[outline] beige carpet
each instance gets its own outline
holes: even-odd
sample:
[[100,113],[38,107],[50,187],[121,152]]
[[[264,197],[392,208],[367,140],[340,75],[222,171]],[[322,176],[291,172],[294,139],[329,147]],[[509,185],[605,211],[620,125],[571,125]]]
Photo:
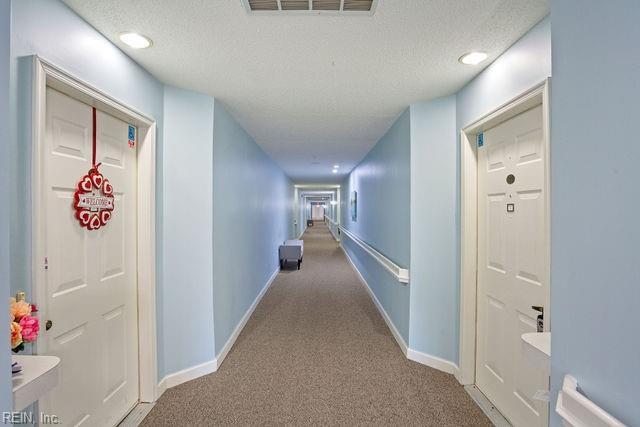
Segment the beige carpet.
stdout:
[[483,426],[491,423],[452,376],[408,360],[404,356],[359,279],[325,226],[320,224],[308,229],[304,236],[305,254],[302,269],[281,272],[257,308],[222,365],[217,372],[167,390],[144,421],[145,426],[172,425],[207,425],[230,424],[294,425],[307,424],[349,425],[360,424],[458,426]]

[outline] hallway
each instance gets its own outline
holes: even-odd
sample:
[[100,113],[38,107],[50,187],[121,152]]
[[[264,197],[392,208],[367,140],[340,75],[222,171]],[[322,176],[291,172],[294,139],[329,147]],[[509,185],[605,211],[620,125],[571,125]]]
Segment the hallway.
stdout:
[[452,376],[408,360],[403,355],[364,287],[325,225],[320,223],[304,232],[305,254],[301,270],[286,270],[280,273],[250,319],[225,361],[217,372],[167,390],[142,425],[283,424],[334,424],[457,425],[491,425],[486,417]]
[[[547,427],[640,426],[639,386],[640,328],[636,315],[640,294],[640,229],[637,222],[640,145],[632,142],[640,110],[639,59],[640,1],[554,0],[219,0],[0,0],[0,247],[0,288],[7,298],[8,334],[1,343],[0,405],[5,423],[70,426],[207,425],[499,425]],[[299,243],[287,240],[305,238],[304,261]]]

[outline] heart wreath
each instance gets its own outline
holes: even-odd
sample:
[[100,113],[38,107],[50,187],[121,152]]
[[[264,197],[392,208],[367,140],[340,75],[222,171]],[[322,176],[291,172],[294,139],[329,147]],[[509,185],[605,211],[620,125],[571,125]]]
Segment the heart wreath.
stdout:
[[93,165],[89,171],[79,180],[74,196],[73,206],[75,209],[75,216],[81,226],[91,230],[96,230],[105,225],[111,219],[114,206],[114,190],[108,179],[105,178],[98,170],[100,164],[96,164],[96,109],[93,107]]

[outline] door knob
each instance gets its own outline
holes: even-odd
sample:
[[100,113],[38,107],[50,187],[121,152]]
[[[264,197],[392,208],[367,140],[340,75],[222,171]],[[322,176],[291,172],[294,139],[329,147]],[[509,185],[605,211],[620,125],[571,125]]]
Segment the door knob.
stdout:
[[51,320],[47,320],[45,324],[45,330],[48,331],[53,326],[53,322]]

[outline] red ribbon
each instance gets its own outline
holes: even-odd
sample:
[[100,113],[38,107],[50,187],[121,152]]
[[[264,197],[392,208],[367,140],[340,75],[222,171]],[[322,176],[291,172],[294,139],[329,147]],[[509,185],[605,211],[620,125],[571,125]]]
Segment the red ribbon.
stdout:
[[97,116],[97,111],[95,107],[92,107],[92,119],[93,123],[92,136],[92,164],[93,168],[97,171],[100,164],[96,164],[97,137],[97,124],[96,126],[97,121],[96,114]]
[[93,150],[92,157],[92,165],[95,166],[96,164],[96,152],[97,140],[96,119],[96,109],[94,106],[92,109],[93,128],[92,139],[92,152]]

